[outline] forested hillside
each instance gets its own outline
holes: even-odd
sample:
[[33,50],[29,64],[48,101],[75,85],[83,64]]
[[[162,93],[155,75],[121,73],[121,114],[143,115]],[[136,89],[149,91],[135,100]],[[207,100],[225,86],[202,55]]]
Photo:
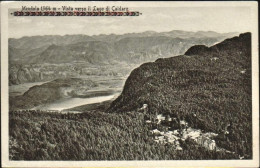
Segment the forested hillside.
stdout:
[[193,142],[188,140],[182,143],[183,151],[177,151],[170,145],[164,145],[154,142],[150,134],[148,126],[144,122],[144,114],[135,112],[135,111],[125,114],[111,114],[95,111],[91,111],[80,114],[67,114],[40,112],[11,112],[9,125],[10,129],[9,133],[10,137],[9,143],[10,155],[10,160],[181,160],[204,159],[227,159],[236,158],[236,155],[223,152],[210,151],[198,146]]
[[[215,132],[219,134],[217,144],[227,149],[241,153],[245,153],[252,156],[252,120],[251,65],[251,33],[245,33],[235,37],[224,41],[211,47],[198,45],[192,47],[183,55],[170,58],[160,59],[154,62],[146,63],[133,70],[126,82],[122,93],[111,105],[107,112],[124,113],[139,108],[144,104],[148,104],[150,114],[170,114],[179,118],[183,118],[190,123],[192,127]],[[232,133],[227,141],[222,138],[223,131],[227,125],[232,125]],[[197,117],[192,117],[194,113]]]

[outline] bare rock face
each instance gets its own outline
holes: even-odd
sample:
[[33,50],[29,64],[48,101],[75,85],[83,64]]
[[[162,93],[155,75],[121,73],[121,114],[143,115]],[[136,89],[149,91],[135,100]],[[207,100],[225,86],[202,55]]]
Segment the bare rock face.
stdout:
[[12,64],[9,70],[9,85],[24,83],[29,82],[34,82],[43,80],[43,76],[42,76],[41,72],[39,72],[35,71],[35,69],[29,66],[13,65]]

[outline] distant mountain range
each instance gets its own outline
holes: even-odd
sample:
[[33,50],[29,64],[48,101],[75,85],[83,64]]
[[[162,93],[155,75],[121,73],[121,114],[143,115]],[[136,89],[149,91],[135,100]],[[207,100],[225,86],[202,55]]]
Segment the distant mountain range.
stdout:
[[48,35],[44,36],[23,37],[18,39],[9,38],[9,59],[11,64],[46,63],[70,63],[74,61],[81,61],[96,64],[104,64],[116,61],[124,61],[134,63],[141,63],[147,61],[154,61],[156,58],[182,54],[189,48],[194,45],[198,44],[210,46],[227,38],[237,35],[239,33],[219,33],[211,31],[202,31],[194,32],[175,30],[174,31],[157,33],[153,31],[148,31],[141,33],[131,33],[120,35],[111,34],[109,35],[96,35],[92,36],[82,35],[70,35],[60,36],[56,35],[52,36]]

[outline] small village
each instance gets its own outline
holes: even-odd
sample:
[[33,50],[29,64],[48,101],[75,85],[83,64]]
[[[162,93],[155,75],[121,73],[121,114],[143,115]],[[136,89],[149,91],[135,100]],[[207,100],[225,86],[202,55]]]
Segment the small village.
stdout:
[[232,152],[226,150],[222,148],[217,147],[214,139],[218,134],[212,132],[208,132],[204,133],[202,130],[189,127],[188,123],[184,120],[178,120],[177,118],[171,117],[168,115],[164,116],[163,114],[156,114],[151,117],[148,117],[148,106],[147,104],[143,104],[143,106],[138,110],[139,112],[143,111],[145,114],[145,124],[149,125],[151,136],[153,137],[154,141],[160,144],[169,144],[173,146],[176,150],[183,150],[183,149],[180,144],[181,141],[184,141],[189,138],[195,142],[199,145],[209,150],[224,151],[230,153]]

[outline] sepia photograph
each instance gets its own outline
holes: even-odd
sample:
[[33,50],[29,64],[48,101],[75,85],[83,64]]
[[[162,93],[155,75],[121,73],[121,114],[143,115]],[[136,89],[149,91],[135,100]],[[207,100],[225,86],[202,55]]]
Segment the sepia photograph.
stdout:
[[2,164],[7,167],[14,166],[32,167],[58,166],[107,165],[136,166],[145,165],[174,166],[181,165],[214,166],[259,167],[259,89],[258,20],[257,15],[258,11],[257,2],[114,2],[17,2],[1,3],[1,114]]

